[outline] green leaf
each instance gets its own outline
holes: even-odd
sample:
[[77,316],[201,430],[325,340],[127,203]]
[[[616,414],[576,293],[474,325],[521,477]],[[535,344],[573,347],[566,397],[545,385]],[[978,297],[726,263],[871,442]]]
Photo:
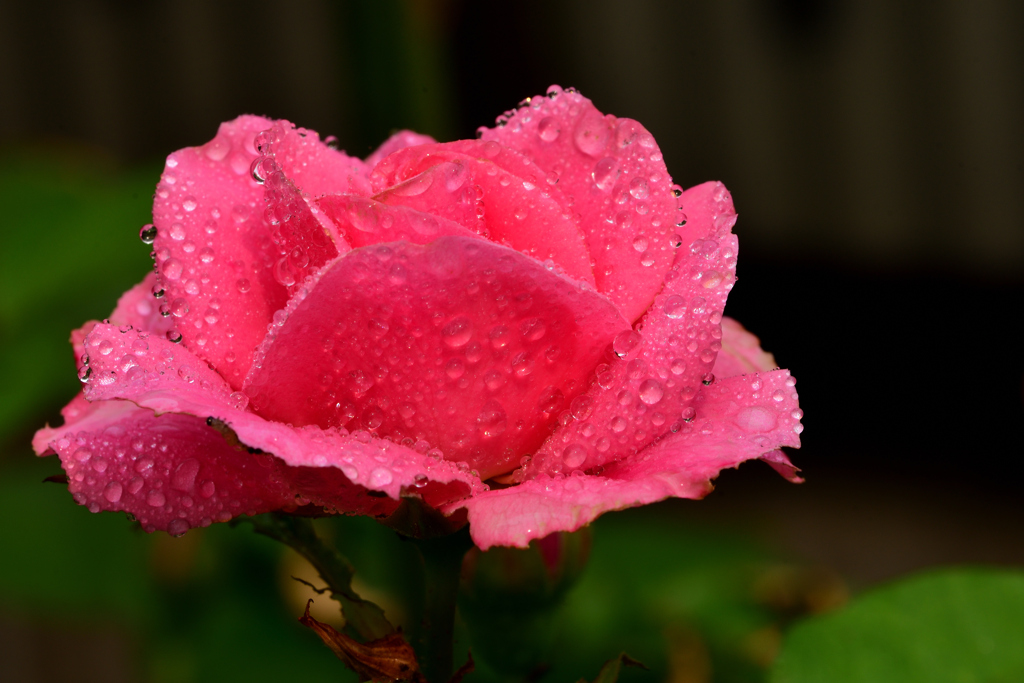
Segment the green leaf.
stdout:
[[1024,680],[1024,572],[977,569],[931,571],[867,593],[839,612],[805,621],[788,633],[770,680],[774,683],[797,683],[827,681],[831,683],[925,683],[994,683]]

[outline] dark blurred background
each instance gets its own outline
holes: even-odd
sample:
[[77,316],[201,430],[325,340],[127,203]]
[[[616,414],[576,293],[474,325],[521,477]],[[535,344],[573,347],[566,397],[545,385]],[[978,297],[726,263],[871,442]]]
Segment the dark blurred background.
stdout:
[[[801,561],[833,568],[855,590],[918,568],[949,563],[1024,564],[1024,446],[1024,3],[1008,0],[893,2],[887,0],[565,1],[378,0],[265,2],[129,1],[0,2],[0,340],[6,377],[0,388],[0,482],[23,482],[57,471],[55,464],[29,461],[28,439],[77,390],[67,330],[110,312],[118,295],[150,268],[146,248],[135,241],[166,153],[211,139],[219,122],[245,112],[284,118],[337,138],[350,154],[364,156],[394,129],[409,127],[445,140],[468,137],[526,96],[543,93],[551,83],[576,87],[604,111],[639,120],[657,137],[672,177],[683,186],[719,178],[731,189],[739,214],[740,278],[726,312],[744,322],[798,379],[806,427],[803,449],[793,456],[809,481],[792,488],[755,463],[720,477],[719,490],[702,503],[672,503],[656,508],[703,528],[729,529]],[[16,636],[45,650],[47,620],[21,625],[31,590],[0,571],[0,641]],[[0,544],[32,551],[33,538],[14,530],[22,517],[64,499],[47,491],[45,502],[26,493],[0,522]]]

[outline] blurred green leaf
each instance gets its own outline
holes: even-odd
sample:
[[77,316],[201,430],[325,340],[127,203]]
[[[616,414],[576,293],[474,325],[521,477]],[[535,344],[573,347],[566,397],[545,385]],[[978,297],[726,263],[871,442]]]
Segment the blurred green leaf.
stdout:
[[866,593],[841,611],[802,622],[788,634],[771,677],[772,683],[887,683],[997,683],[1024,680],[1024,572],[977,569],[959,569],[926,573]]

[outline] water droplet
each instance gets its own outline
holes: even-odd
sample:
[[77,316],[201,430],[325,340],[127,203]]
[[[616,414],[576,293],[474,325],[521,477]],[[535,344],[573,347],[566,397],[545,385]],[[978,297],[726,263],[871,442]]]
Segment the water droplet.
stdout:
[[496,391],[504,386],[505,382],[505,378],[501,373],[496,370],[490,370],[485,374],[484,379],[485,386],[492,391]]
[[679,319],[685,316],[686,310],[686,303],[683,297],[676,295],[672,295],[666,299],[663,308],[666,316],[672,319]]
[[195,197],[191,196],[187,196],[182,203],[182,208],[186,211],[190,212],[195,210],[197,206],[197,202]]
[[596,186],[602,190],[608,190],[613,187],[618,177],[618,173],[617,160],[612,157],[605,157],[598,162],[594,167],[591,176]]
[[627,427],[627,423],[625,419],[620,416],[616,416],[611,420],[609,424],[612,431],[616,433],[620,433],[624,431]]
[[681,246],[683,242],[682,237],[678,234],[673,234],[668,241],[673,248],[677,248]]
[[686,363],[683,359],[677,358],[671,361],[670,368],[671,372],[676,375],[680,375],[684,373],[686,369]]
[[596,158],[605,150],[610,136],[607,123],[602,115],[595,110],[580,118],[574,131],[574,141],[578,149],[585,154]]
[[507,327],[503,325],[499,325],[491,329],[489,335],[490,343],[494,349],[501,349],[508,345],[510,338],[509,331]]
[[196,459],[190,458],[183,461],[179,464],[171,478],[171,487],[180,491],[192,491],[196,478],[200,469],[200,464]]
[[460,378],[465,372],[465,364],[460,360],[456,358],[451,358],[445,366],[445,371],[448,377],[454,380]]
[[393,481],[393,475],[390,469],[380,467],[371,471],[369,478],[369,485],[373,487],[385,487]]
[[552,117],[544,117],[538,124],[537,129],[539,137],[546,142],[552,142],[560,135],[560,128],[556,119]]
[[182,317],[188,313],[189,309],[187,301],[183,298],[175,298],[169,306],[169,312],[175,317]]
[[183,225],[179,222],[177,222],[172,224],[169,230],[169,235],[173,241],[183,241],[187,235]]
[[251,287],[250,281],[245,278],[241,278],[236,282],[236,286],[239,292],[244,294],[250,291]]
[[173,343],[180,343],[182,340],[182,335],[179,331],[175,329],[167,330],[166,338]]
[[142,227],[140,231],[140,238],[142,242],[148,245],[153,244],[157,236],[157,229],[155,225],[151,224],[147,224]]
[[723,281],[724,277],[721,273],[711,270],[704,273],[701,283],[703,287],[710,289],[716,287]]
[[525,352],[521,352],[515,356],[511,362],[511,367],[515,375],[520,378],[529,376],[535,368],[535,361]]
[[169,258],[160,265],[161,272],[168,280],[175,281],[179,280],[183,271],[183,265],[177,258]]
[[696,414],[696,410],[692,407],[688,407],[682,410],[681,415],[683,421],[688,423],[692,421]]
[[613,340],[612,346],[615,354],[621,358],[625,357],[638,348],[642,339],[640,335],[632,330],[627,330],[618,334]]
[[375,405],[371,405],[364,410],[361,419],[364,425],[371,430],[375,430],[381,426],[384,416],[383,411]]
[[97,349],[100,354],[106,356],[112,352],[114,347],[112,343],[106,339],[102,339],[97,346]]
[[634,239],[633,244],[633,248],[638,252],[643,252],[647,249],[648,245],[648,241],[646,237],[641,234]]
[[450,321],[441,331],[442,338],[445,344],[450,348],[455,349],[460,348],[466,345],[472,337],[473,332],[470,320],[464,316],[459,316]]
[[662,398],[664,394],[664,390],[660,382],[654,379],[648,379],[641,383],[638,392],[641,401],[648,405],[653,405],[659,402]]
[[110,481],[105,487],[103,491],[104,498],[111,503],[117,503],[121,498],[123,491],[123,487],[121,483],[117,481]]
[[566,468],[571,469],[579,468],[586,460],[587,456],[587,452],[585,448],[578,444],[571,444],[563,450],[562,457]]
[[764,433],[769,432],[775,428],[776,424],[776,415],[771,411],[762,407],[755,406],[741,409],[736,415],[734,419],[737,425],[746,431],[757,433]]
[[713,383],[715,379],[714,373],[707,373],[702,376],[702,384],[707,386]]
[[183,535],[191,528],[186,520],[178,518],[170,521],[167,528],[167,532],[172,536],[179,537]]
[[537,341],[544,337],[546,333],[546,324],[541,318],[531,318],[522,322],[520,326],[520,333],[527,341]]
[[157,490],[151,490],[146,497],[146,503],[153,507],[162,507],[166,502],[166,498],[164,494]]
[[629,186],[629,194],[636,199],[641,200],[646,199],[649,195],[649,187],[647,181],[639,177],[631,179]]
[[594,401],[588,394],[582,394],[573,399],[570,405],[570,411],[573,417],[579,420],[585,420],[592,414]]
[[538,410],[543,413],[552,414],[559,410],[564,403],[564,396],[561,390],[551,384],[543,390],[540,400],[538,402]]
[[772,399],[777,402],[782,402],[785,398],[785,393],[781,390],[776,390],[772,395]]
[[507,427],[507,416],[501,404],[494,399],[490,399],[483,406],[476,419],[477,426],[482,435],[486,438],[492,438],[498,436],[506,431]]

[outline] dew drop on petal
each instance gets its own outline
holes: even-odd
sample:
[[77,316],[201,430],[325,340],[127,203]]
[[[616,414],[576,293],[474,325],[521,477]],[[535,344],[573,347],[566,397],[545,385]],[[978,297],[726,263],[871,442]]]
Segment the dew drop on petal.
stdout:
[[117,481],[111,481],[106,486],[103,491],[104,498],[111,503],[117,503],[121,498],[123,491],[123,487],[121,483]]
[[615,354],[621,358],[627,356],[638,347],[641,341],[641,336],[633,330],[627,330],[618,334],[613,340],[613,350]]
[[562,456],[565,467],[569,469],[575,469],[581,466],[586,460],[587,456],[587,452],[585,448],[578,444],[571,444],[564,449]]
[[661,401],[664,395],[664,390],[660,382],[654,379],[648,379],[641,383],[638,392],[641,401],[648,405],[653,405]]
[[537,127],[538,135],[544,142],[552,142],[560,135],[560,128],[557,120],[553,117],[545,117],[539,122]]
[[467,317],[463,316],[459,316],[450,321],[441,331],[441,335],[444,342],[449,348],[455,349],[463,347],[469,342],[472,337],[473,332],[471,323]]

